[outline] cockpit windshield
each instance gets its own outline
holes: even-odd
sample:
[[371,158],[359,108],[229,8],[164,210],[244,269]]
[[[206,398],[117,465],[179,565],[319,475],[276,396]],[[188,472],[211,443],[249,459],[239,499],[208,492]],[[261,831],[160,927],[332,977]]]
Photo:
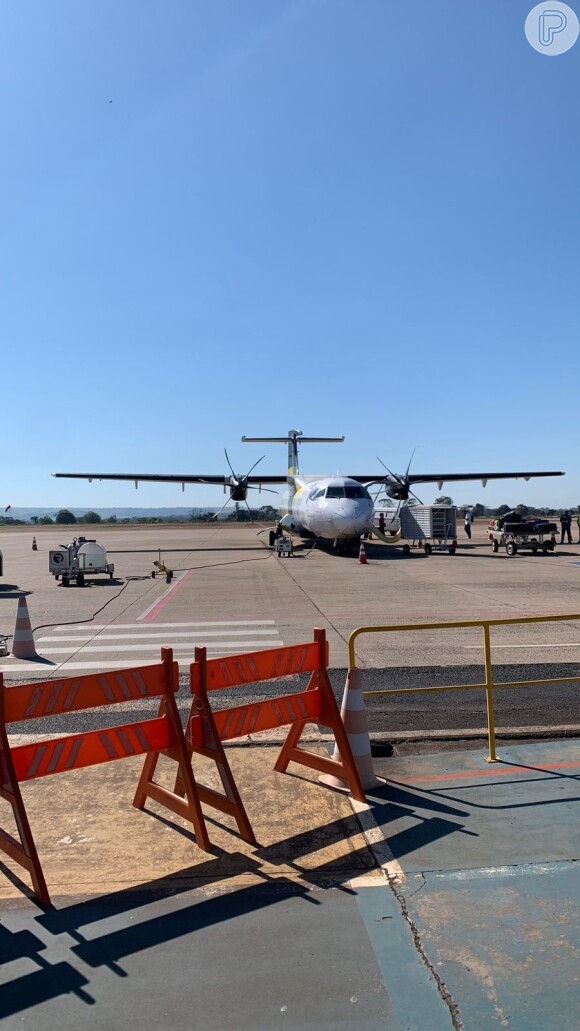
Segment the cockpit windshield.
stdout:
[[326,498],[337,498],[360,499],[365,499],[370,500],[370,496],[366,488],[359,484],[349,484],[341,485],[329,485],[326,490]]

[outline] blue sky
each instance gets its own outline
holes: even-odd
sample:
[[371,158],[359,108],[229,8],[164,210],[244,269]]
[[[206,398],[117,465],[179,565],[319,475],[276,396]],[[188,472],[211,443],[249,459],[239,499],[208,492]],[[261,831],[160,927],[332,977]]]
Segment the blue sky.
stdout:
[[[297,426],[308,435],[346,435],[343,446],[303,448],[303,473],[356,472],[379,469],[375,456],[402,472],[414,447],[414,472],[564,469],[564,479],[457,487],[448,491],[458,502],[580,504],[578,445],[580,174],[580,40],[568,53],[549,58],[530,48],[523,31],[532,0],[414,0],[402,6],[388,0],[107,0],[16,0],[3,6],[0,39],[0,98],[4,148],[0,165],[1,225],[2,437],[1,506],[220,505],[223,493],[203,487],[143,486],[53,480],[52,471],[225,473],[224,445],[241,473],[266,451],[263,472],[285,470],[285,448],[241,445],[240,436],[280,435]],[[428,487],[419,493],[427,503],[439,492]]]

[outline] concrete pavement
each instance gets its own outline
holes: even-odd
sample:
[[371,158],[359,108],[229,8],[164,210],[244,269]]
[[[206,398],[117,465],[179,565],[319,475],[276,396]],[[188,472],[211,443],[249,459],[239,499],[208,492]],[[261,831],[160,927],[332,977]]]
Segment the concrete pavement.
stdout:
[[367,809],[317,783],[315,775],[295,767],[291,777],[272,773],[277,749],[229,748],[229,754],[260,845],[254,848],[240,841],[227,816],[209,824],[216,851],[211,857],[199,851],[182,821],[168,813],[138,812],[129,805],[140,762],[132,760],[23,785],[31,821],[55,905],[46,913],[18,890],[9,875],[1,877],[0,942],[5,962],[0,989],[0,1013],[7,1029],[30,1027],[76,1029],[80,1025],[228,1029],[372,1029],[436,1031],[449,1028],[578,1031],[580,1007],[579,843],[577,829],[580,747],[573,741],[511,747],[494,766],[485,763],[482,750],[376,760],[387,783],[370,795]]
[[[280,560],[265,547],[266,535],[247,523],[216,526],[182,525],[151,527],[86,527],[87,536],[96,536],[114,560],[119,583],[102,576],[85,588],[65,588],[48,574],[48,550],[72,536],[71,527],[34,528],[39,550],[31,552],[32,534],[28,528],[3,533],[4,577],[0,584],[0,633],[13,634],[19,590],[31,591],[28,602],[33,627],[44,628],[36,637],[44,668],[9,656],[0,665],[8,681],[156,661],[160,644],[172,645],[183,669],[191,662],[194,644],[206,644],[212,655],[308,641],[315,625],[325,628],[330,646],[330,666],[340,669],[348,665],[348,637],[357,626],[580,612],[580,548],[576,545],[557,547],[555,555],[492,555],[484,526],[478,526],[470,543],[461,539],[457,554],[403,554],[401,547],[370,542],[367,565],[307,547],[294,558]],[[482,631],[470,629],[358,638],[357,657],[362,667],[459,666],[482,661]],[[549,626],[513,627],[492,631],[494,659],[507,665],[521,663],[524,656],[535,662],[575,663],[580,656],[580,623],[566,622]],[[176,574],[171,584],[150,576],[159,549]]]

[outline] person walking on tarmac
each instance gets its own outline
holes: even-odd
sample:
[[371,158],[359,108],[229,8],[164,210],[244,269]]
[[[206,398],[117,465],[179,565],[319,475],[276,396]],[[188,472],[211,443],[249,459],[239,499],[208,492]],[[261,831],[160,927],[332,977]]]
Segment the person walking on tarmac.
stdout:
[[381,511],[379,515],[379,529],[380,533],[384,535],[385,531],[385,516],[383,512]]
[[580,510],[579,508],[577,519],[576,517],[576,522],[578,529],[578,543],[580,543]]
[[563,512],[560,518],[561,528],[561,544],[565,543],[564,539],[567,534],[567,543],[573,543],[571,531],[571,525],[572,519],[569,511],[567,510]]
[[473,518],[473,515],[470,509],[467,509],[465,513],[464,525],[465,532],[469,540],[471,538],[471,534]]

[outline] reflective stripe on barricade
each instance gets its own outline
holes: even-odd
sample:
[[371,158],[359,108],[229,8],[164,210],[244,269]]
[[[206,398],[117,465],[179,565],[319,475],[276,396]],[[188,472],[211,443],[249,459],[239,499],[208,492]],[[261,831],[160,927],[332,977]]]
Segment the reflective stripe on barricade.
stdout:
[[[324,629],[314,629],[314,643],[207,661],[206,648],[195,648],[195,662],[190,668],[190,679],[193,698],[188,726],[187,739],[190,751],[215,759],[227,796],[212,792],[213,805],[236,816],[241,832],[240,819],[247,818],[240,799],[232,809],[231,792],[235,787],[222,742],[282,726],[291,726],[275,766],[276,772],[285,772],[291,761],[346,781],[353,796],[365,802],[365,795],[327,671],[328,648]],[[301,673],[311,673],[307,688],[301,692],[212,712],[208,692],[251,685]],[[308,722],[331,728],[334,733],[341,756],[332,758],[297,747]],[[208,789],[198,784],[201,799],[205,801]]]
[[[19,784],[34,779],[138,755],[147,754],[133,803],[142,810],[148,796],[192,823],[198,846],[208,852],[211,848],[201,806],[200,795],[192,771],[189,752],[174,698],[179,686],[178,667],[170,648],[162,648],[160,664],[133,669],[5,689],[0,673],[0,796],[11,804],[18,829],[20,841],[0,828],[0,849],[29,872],[36,894],[42,903],[49,906],[50,898],[31,831]],[[156,718],[11,748],[5,727],[12,723],[124,702],[139,698],[160,698],[160,708]],[[179,795],[154,782],[153,777],[160,753],[177,762],[181,789]]]

